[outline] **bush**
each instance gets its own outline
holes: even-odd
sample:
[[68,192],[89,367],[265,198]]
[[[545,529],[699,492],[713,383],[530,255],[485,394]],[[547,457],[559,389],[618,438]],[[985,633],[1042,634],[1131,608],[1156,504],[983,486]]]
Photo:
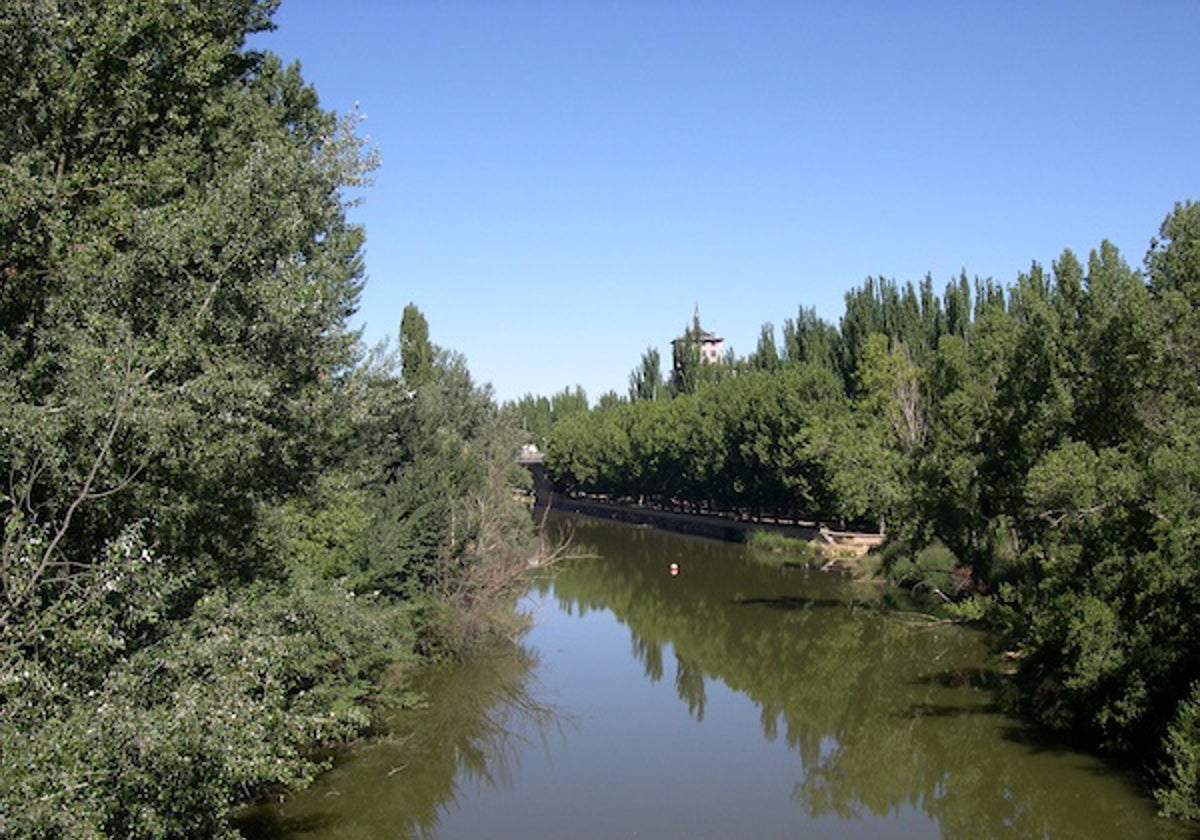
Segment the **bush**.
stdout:
[[[139,529],[130,529],[92,567],[94,598],[75,593],[76,621],[44,627],[34,643],[6,646],[10,657],[0,672],[0,836],[103,838],[226,837],[226,817],[233,804],[271,788],[304,786],[321,767],[311,748],[359,735],[369,724],[384,670],[412,660],[412,623],[404,605],[356,597],[334,582],[303,578],[216,591],[200,600],[189,618],[160,623],[161,611],[147,609],[147,597],[161,607],[178,578],[142,544]],[[390,701],[401,704],[411,699],[399,691]],[[73,654],[89,649],[86,659]]]
[[811,542],[804,540],[790,537],[771,531],[756,530],[751,532],[746,541],[754,560],[769,565],[789,565],[812,566],[817,564],[817,555]]
[[886,555],[885,564],[888,579],[898,586],[919,590],[941,593],[947,598],[953,598],[960,594],[962,587],[962,577],[956,571],[959,567],[957,557],[941,542],[936,540],[914,552],[909,546],[899,547]]
[[1195,820],[1200,819],[1200,681],[1192,685],[1190,697],[1181,704],[1177,715],[1168,730],[1165,743],[1166,762],[1165,771],[1165,784],[1155,792],[1164,815]]

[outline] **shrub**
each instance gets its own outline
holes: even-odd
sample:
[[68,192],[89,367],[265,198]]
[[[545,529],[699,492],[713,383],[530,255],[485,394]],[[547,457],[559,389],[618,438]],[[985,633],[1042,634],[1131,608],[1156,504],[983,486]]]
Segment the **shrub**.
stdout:
[[958,561],[954,554],[940,541],[936,540],[914,552],[910,547],[902,547],[888,554],[885,561],[888,579],[896,585],[917,590],[925,590],[942,593],[947,599],[956,596],[960,589],[960,578],[956,573]]
[[770,565],[790,565],[811,566],[817,564],[817,555],[811,542],[770,531],[755,530],[751,532],[746,540],[754,560]]
[[1195,820],[1200,819],[1200,681],[1192,685],[1190,697],[1181,704],[1178,712],[1167,732],[1165,747],[1165,784],[1155,792],[1164,815]]
[[[139,529],[130,529],[91,567],[94,597],[75,592],[75,621],[38,628],[39,636],[6,646],[9,657],[0,673],[0,836],[106,838],[227,837],[226,817],[233,804],[271,788],[304,786],[323,765],[314,759],[313,746],[353,738],[370,724],[384,670],[412,660],[413,627],[405,605],[354,596],[335,582],[305,577],[214,591],[200,600],[188,618],[159,622],[160,608],[178,577],[141,542]],[[399,691],[390,701],[401,704],[412,699]]]

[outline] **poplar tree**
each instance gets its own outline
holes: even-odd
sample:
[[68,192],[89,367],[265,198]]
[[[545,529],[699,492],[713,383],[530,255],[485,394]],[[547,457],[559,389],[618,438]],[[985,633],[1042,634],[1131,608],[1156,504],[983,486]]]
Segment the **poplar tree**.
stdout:
[[662,398],[664,387],[661,366],[661,357],[657,348],[649,347],[643,354],[639,366],[630,375],[629,395],[630,401],[653,401]]
[[400,328],[400,349],[403,381],[410,387],[414,388],[422,386],[432,381],[434,374],[434,351],[429,339],[429,330],[426,318],[414,304],[410,303],[404,308]]

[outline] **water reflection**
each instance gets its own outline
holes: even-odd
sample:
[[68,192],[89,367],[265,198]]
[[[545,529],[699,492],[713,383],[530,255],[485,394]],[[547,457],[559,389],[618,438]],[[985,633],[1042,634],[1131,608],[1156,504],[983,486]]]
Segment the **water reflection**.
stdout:
[[[1096,760],[1037,745],[1019,725],[1000,714],[994,700],[997,678],[980,637],[959,627],[914,622],[890,609],[882,589],[815,572],[774,568],[750,562],[742,548],[598,524],[579,526],[578,538],[599,559],[570,565],[555,575],[552,592],[567,613],[608,608],[630,632],[633,653],[650,681],[662,680],[667,656],[674,656],[675,692],[696,721],[705,719],[707,686],[718,682],[750,699],[759,709],[762,733],[769,742],[781,737],[799,760],[793,798],[812,819],[860,820],[917,810],[936,824],[943,839],[1017,838],[1188,837],[1186,829],[1154,818],[1151,804],[1135,790],[1133,779]],[[670,563],[678,563],[679,575],[668,573]]]
[[[1160,820],[1130,777],[1094,759],[1039,744],[995,706],[998,676],[979,636],[959,628],[913,619],[912,604],[896,604],[885,590],[834,576],[755,564],[741,547],[616,525],[576,521],[576,545],[593,556],[563,565],[537,582],[530,598],[542,604],[541,622],[528,640],[538,657],[509,646],[467,665],[434,671],[423,681],[427,707],[395,717],[391,737],[356,752],[310,791],[282,805],[259,810],[246,824],[258,838],[440,837],[487,838],[571,837],[575,840],[638,836],[660,838],[941,838],[945,840],[1193,838],[1186,828]],[[548,704],[568,710],[572,725],[562,730]]]
[[418,679],[425,700],[420,708],[397,713],[387,722],[388,736],[354,749],[311,789],[282,803],[262,805],[243,814],[239,827],[247,836],[261,840],[307,837],[334,838],[410,838],[434,836],[441,815],[479,786],[510,789],[519,752],[531,738],[554,730],[561,722],[554,710],[535,701],[528,690],[536,659],[530,651],[511,645],[499,645],[486,655],[462,664],[427,669]]

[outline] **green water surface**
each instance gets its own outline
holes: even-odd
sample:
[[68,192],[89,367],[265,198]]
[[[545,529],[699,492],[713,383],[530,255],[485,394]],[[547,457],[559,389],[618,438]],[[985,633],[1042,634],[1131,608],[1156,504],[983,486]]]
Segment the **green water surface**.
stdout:
[[395,716],[387,736],[352,752],[313,789],[248,814],[243,830],[259,838],[909,838],[1089,840],[1194,837],[1184,826],[1161,820],[1133,774],[1086,755],[1041,742],[997,707],[1003,678],[977,632],[925,621],[878,587],[827,574],[765,565],[740,546],[585,520],[570,520],[576,547],[587,556],[564,564],[537,582],[525,602],[537,621],[523,648],[504,646],[473,662],[422,674],[425,708]]

